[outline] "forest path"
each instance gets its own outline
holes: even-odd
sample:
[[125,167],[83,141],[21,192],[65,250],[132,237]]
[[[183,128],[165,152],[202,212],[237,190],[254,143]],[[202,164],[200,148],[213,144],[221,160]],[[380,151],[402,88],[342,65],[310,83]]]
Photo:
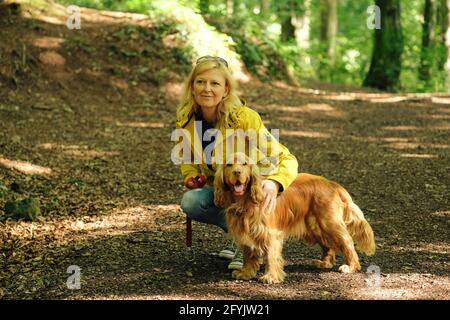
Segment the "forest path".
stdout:
[[[20,67],[22,47],[12,42],[26,34],[27,46],[25,63],[30,64],[26,77],[19,72],[6,80],[0,88],[0,155],[1,207],[12,198],[37,197],[41,202],[43,217],[35,222],[7,222],[0,224],[0,297],[8,299],[273,299],[450,299],[450,123],[450,96],[435,94],[386,94],[340,86],[317,84],[313,89],[289,86],[282,83],[263,84],[256,81],[241,85],[241,93],[251,107],[257,110],[268,128],[280,130],[280,139],[299,160],[300,171],[322,175],[345,186],[366,215],[376,234],[377,252],[373,257],[360,256],[364,273],[339,274],[336,267],[329,271],[315,270],[309,262],[320,255],[320,250],[291,240],[286,242],[284,253],[287,276],[284,284],[272,285],[232,280],[225,261],[216,256],[224,242],[223,233],[215,227],[193,222],[193,247],[189,250],[184,246],[185,218],[178,205],[184,191],[178,169],[170,160],[171,144],[170,135],[175,125],[176,98],[180,90],[180,79],[159,82],[160,78],[141,78],[158,71],[132,55],[132,45],[142,40],[142,31],[121,25],[83,30],[74,36],[63,26],[36,19],[2,25],[13,36],[0,45],[4,55],[17,64],[1,62],[1,68]],[[67,285],[69,266],[81,267],[81,288],[71,291]],[[379,286],[365,272],[377,268],[381,271]],[[122,39],[120,30],[129,30],[138,37]],[[114,49],[106,37],[116,33]],[[161,56],[162,68],[174,62]]]

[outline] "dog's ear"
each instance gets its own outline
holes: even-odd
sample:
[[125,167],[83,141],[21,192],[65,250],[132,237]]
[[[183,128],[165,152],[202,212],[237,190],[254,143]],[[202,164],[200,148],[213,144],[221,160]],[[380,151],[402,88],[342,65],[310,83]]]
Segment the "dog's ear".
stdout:
[[260,176],[258,168],[256,164],[252,164],[251,188],[251,198],[254,203],[261,203],[264,199],[264,195],[262,189],[262,177]]
[[214,202],[216,206],[222,208],[226,208],[229,204],[229,197],[227,194],[226,186],[223,179],[223,165],[217,165],[217,167],[214,179]]

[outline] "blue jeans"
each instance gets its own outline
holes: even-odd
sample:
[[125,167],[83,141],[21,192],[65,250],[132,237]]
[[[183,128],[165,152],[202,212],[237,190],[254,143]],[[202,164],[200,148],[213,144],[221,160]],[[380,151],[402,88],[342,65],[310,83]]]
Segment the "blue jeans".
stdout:
[[193,220],[201,222],[215,225],[221,228],[227,233],[227,228],[224,211],[222,208],[219,208],[214,205],[214,191],[213,187],[209,186],[204,186],[203,188],[199,188],[195,189],[185,192],[181,201],[181,207],[183,211],[187,214],[187,216]]

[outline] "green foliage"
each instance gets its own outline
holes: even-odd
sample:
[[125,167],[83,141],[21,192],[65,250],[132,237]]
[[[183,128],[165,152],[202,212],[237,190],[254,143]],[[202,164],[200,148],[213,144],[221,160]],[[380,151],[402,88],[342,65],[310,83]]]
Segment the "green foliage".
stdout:
[[258,1],[247,1],[245,2],[239,2],[239,10],[230,17],[225,17],[225,6],[212,7],[207,17],[207,22],[213,25],[220,31],[231,36],[236,45],[235,46],[236,51],[243,61],[247,69],[258,77],[263,80],[276,79],[285,79],[289,77],[287,60],[280,54],[281,44],[279,40],[279,32],[277,31],[276,16],[262,17],[258,12],[257,8]]
[[[155,20],[162,37],[170,34],[175,35],[178,44],[174,51],[176,61],[188,69],[196,56],[207,54],[216,54],[228,59],[234,59],[239,56],[251,72],[264,79],[294,77],[301,80],[316,79],[337,83],[361,85],[369,69],[374,41],[374,30],[370,30],[367,25],[368,17],[367,8],[375,3],[371,0],[339,0],[338,5],[338,26],[336,58],[332,63],[324,53],[324,45],[320,37],[322,1],[310,0],[310,36],[309,45],[304,48],[299,48],[294,39],[283,42],[280,36],[283,22],[294,12],[298,17],[305,13],[305,0],[291,0],[269,1],[269,10],[262,12],[261,0],[234,0],[234,15],[228,16],[226,2],[221,0],[152,0],[61,0],[68,4],[74,4],[102,9],[117,10],[145,13]],[[404,39],[400,89],[407,91],[437,91],[445,89],[445,74],[442,67],[447,55],[446,46],[442,43],[435,42],[427,54],[427,61],[430,61],[430,80],[426,82],[419,79],[418,71],[420,63],[423,13],[423,1],[415,0],[401,0],[401,22]],[[438,27],[434,31],[436,35],[443,32]]]
[[427,54],[427,60],[432,62],[430,70],[431,78],[429,82],[419,80],[418,72],[420,64],[421,47],[422,39],[423,7],[423,1],[411,1],[401,0],[401,9],[403,34],[405,47],[402,57],[402,69],[401,78],[402,90],[407,91],[417,91],[421,92],[434,91],[445,91],[445,72],[439,68],[438,61],[445,60],[447,54],[445,44],[439,43],[438,34],[443,31],[435,26],[435,42],[431,45],[431,49]]
[[40,215],[40,204],[38,199],[34,198],[29,198],[21,200],[11,200],[6,202],[4,210],[6,214],[0,218],[2,220],[10,219],[14,220],[18,220],[33,221]]
[[196,57],[207,54],[219,55],[228,60],[236,60],[236,54],[232,48],[235,44],[232,38],[225,34],[219,32],[205,21],[201,15],[189,7],[182,5],[174,0],[156,0],[152,2],[152,8],[148,13],[153,20],[162,22],[166,29],[163,33],[174,35],[178,44],[176,54],[176,59],[181,63],[185,63],[190,67],[192,61]]
[[82,180],[77,178],[72,178],[68,180],[68,182],[69,184],[74,186],[78,188],[80,190],[85,188],[86,187],[86,183]]
[[252,43],[247,39],[243,36],[235,35],[234,38],[236,40],[238,53],[240,54],[245,64],[249,70],[256,72],[256,65],[260,65],[263,59],[262,54],[258,48],[257,44]]
[[3,184],[4,183],[0,181],[0,198],[4,197],[9,191],[7,187]]
[[422,8],[423,7],[422,2],[412,1],[401,1],[401,13],[404,42],[404,49],[402,57],[402,69],[401,78],[402,89],[408,91],[422,89],[423,85],[418,78],[417,72],[419,67],[420,59],[423,15]]
[[[193,54],[190,51],[181,49],[182,48],[174,48],[173,53],[176,60],[178,64],[189,67],[190,63],[190,58]],[[185,70],[188,71],[188,70],[189,69]]]
[[312,38],[309,53],[313,70],[316,70],[316,77],[327,81],[348,84],[353,84],[357,85],[361,84],[369,67],[373,42],[373,32],[367,26],[367,7],[373,3],[369,0],[361,0],[357,1],[341,0],[338,4],[338,27],[336,57],[335,63],[332,63],[324,54],[324,45],[319,38],[321,24],[320,9],[320,1],[312,1],[311,34]]

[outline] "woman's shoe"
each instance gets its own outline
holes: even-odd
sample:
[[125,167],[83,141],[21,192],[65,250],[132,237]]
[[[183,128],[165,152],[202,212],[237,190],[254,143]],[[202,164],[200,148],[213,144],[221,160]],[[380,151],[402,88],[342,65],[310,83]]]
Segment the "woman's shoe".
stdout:
[[242,269],[243,265],[243,256],[242,249],[241,251],[238,247],[235,252],[234,257],[228,266],[228,269],[233,270],[238,270]]
[[236,249],[233,238],[228,236],[227,243],[225,248],[219,252],[219,257],[227,259],[233,259],[235,255]]

